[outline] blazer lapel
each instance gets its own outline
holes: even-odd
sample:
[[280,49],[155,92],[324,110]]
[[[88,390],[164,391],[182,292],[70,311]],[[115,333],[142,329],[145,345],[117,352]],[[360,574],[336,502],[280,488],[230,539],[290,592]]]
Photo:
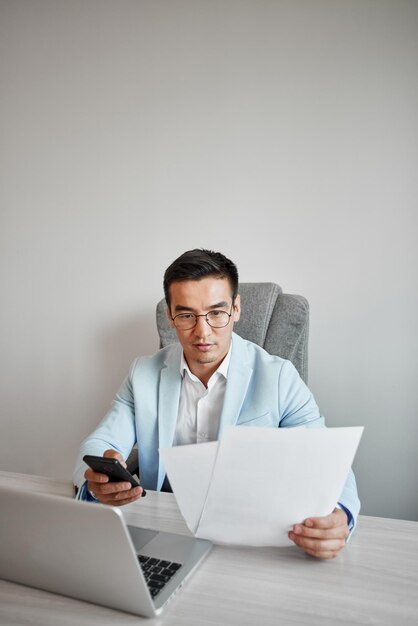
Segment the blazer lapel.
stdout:
[[218,439],[221,438],[225,426],[231,426],[236,424],[244,401],[253,370],[249,360],[248,354],[245,343],[239,336],[233,333],[232,338],[232,349],[231,358],[229,366],[224,401],[220,419],[218,434]]

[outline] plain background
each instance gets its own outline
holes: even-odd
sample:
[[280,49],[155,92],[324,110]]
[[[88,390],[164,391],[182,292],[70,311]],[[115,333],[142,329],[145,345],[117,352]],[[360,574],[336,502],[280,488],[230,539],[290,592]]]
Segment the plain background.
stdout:
[[0,469],[70,479],[79,442],[101,420],[135,356],[154,352],[159,347],[154,319],[156,302],[162,297],[162,274],[170,262],[188,248],[205,247],[221,251],[238,263],[241,281],[277,281],[286,292],[306,295],[311,307],[309,384],[329,426],[366,425],[354,466],[365,514],[418,520],[417,385],[417,220],[418,2],[402,0],[0,0],[0,123],[1,278]]

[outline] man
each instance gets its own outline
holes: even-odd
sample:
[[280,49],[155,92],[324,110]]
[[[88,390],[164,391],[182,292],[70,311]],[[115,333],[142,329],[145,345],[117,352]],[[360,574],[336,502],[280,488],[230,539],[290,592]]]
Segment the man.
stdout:
[[[147,489],[163,490],[167,484],[164,468],[159,458],[158,449],[169,446],[211,441],[221,438],[225,425],[272,427],[324,427],[324,422],[312,395],[290,362],[267,353],[263,349],[233,333],[234,323],[239,320],[241,303],[238,291],[238,273],[235,264],[220,253],[197,249],[186,252],[173,262],[165,272],[164,287],[169,322],[176,332],[180,343],[160,350],[152,356],[137,359],[116,397],[112,408],[99,426],[82,444],[74,479],[79,488],[78,499],[96,500],[109,505],[123,505],[141,498],[142,487],[132,488],[130,484],[109,482],[106,476],[87,468],[82,461],[84,453],[117,458],[123,463],[134,444],[138,442],[141,485]],[[324,559],[335,557],[343,547],[360,510],[354,475],[350,472],[339,502],[328,516],[307,519],[294,525],[288,536],[308,554]]]

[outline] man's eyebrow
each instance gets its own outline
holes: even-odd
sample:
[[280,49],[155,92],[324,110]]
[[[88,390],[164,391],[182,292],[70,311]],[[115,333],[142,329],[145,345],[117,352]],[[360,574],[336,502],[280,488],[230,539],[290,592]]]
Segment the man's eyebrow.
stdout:
[[[226,301],[222,301],[208,307],[207,310],[213,310],[219,308],[225,308],[229,306],[227,302]],[[191,307],[188,307],[184,305],[176,305],[174,309],[176,311],[188,311],[193,312],[196,310]]]
[[229,306],[229,305],[226,301],[222,301],[220,302],[215,304],[210,307],[210,310],[218,308],[225,308]]

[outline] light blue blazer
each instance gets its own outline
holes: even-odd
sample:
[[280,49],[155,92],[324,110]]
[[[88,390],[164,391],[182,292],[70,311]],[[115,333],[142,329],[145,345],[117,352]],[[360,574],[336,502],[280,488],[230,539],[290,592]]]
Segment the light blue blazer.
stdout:
[[[170,447],[173,441],[177,418],[182,380],[180,370],[182,349],[180,344],[175,344],[162,349],[152,356],[138,358],[133,364],[129,374],[117,394],[112,407],[96,430],[82,442],[73,481],[80,489],[78,498],[89,499],[85,487],[84,473],[87,467],[82,460],[84,454],[102,455],[105,450],[111,448],[120,452],[125,459],[138,441],[141,482],[145,489],[160,490],[166,473],[159,455],[159,448]],[[312,394],[302,380],[291,362],[269,354],[265,350],[233,333],[231,357],[228,373],[224,401],[219,423],[218,440],[222,437],[223,429],[229,425],[267,427],[325,427],[324,419],[321,415]],[[339,503],[352,515],[350,521],[352,527],[359,512],[360,503],[358,499],[354,475],[350,472]]]

